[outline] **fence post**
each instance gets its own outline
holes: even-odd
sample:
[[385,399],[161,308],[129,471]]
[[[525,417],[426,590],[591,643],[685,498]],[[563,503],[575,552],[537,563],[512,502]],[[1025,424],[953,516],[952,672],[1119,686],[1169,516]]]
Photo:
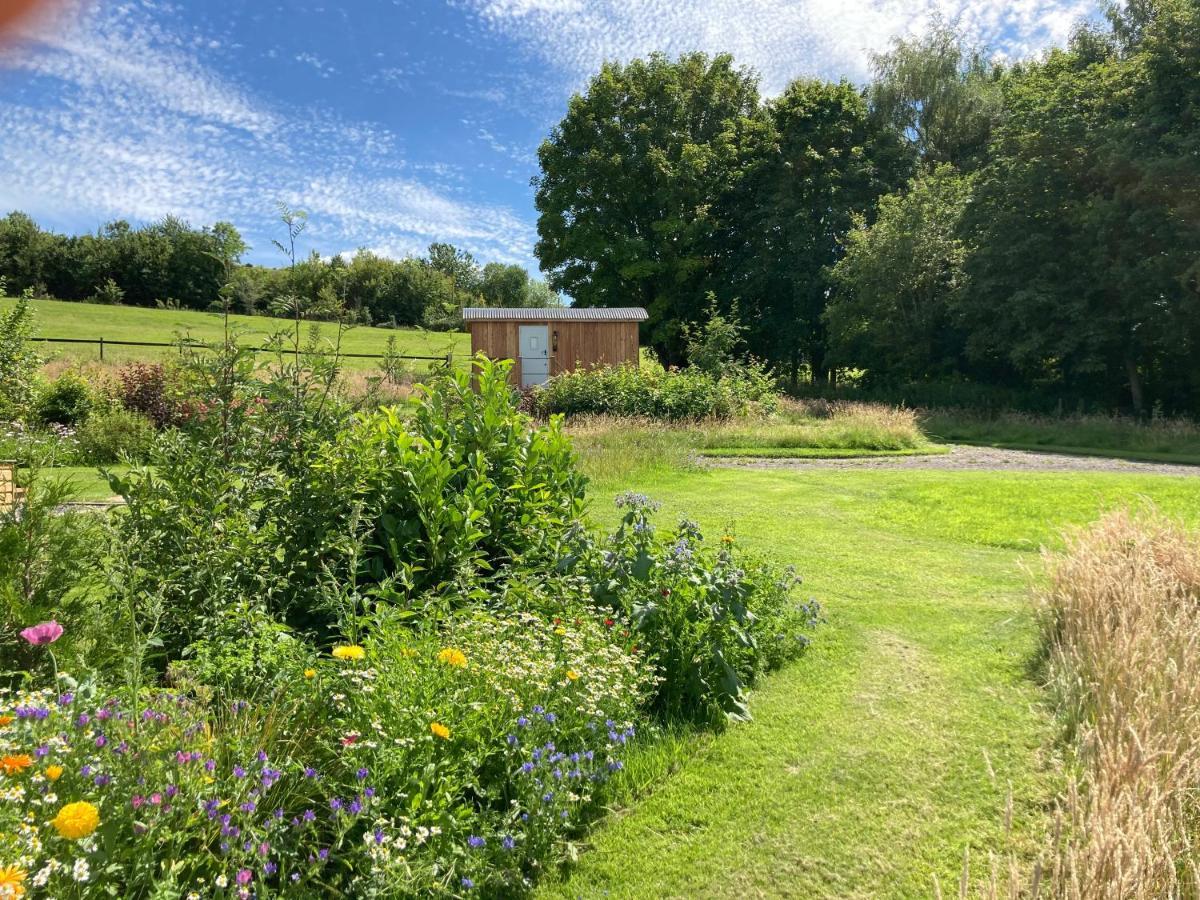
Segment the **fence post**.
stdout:
[[453,351],[446,353],[446,365],[448,370],[453,368]]
[[104,338],[100,336],[99,341],[99,358],[102,363],[104,360]]

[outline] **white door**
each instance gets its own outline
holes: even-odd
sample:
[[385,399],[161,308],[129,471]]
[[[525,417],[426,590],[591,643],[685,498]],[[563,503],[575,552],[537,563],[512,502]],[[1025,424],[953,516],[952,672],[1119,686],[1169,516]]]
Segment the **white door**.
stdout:
[[547,381],[549,376],[549,346],[548,335],[549,327],[545,325],[520,325],[519,330],[519,343],[521,362],[521,384],[522,388],[538,385]]

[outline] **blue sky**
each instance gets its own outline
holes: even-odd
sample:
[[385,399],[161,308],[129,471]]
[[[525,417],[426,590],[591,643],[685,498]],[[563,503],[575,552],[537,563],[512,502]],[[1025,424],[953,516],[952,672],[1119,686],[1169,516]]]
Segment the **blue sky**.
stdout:
[[303,247],[326,255],[364,247],[392,256],[420,253],[432,240],[448,240],[481,258],[534,266],[535,216],[529,179],[537,173],[535,148],[564,111],[567,100],[607,58],[626,59],[654,51],[727,50],[759,72],[768,96],[801,74],[864,80],[871,52],[885,48],[892,35],[919,33],[936,13],[958,22],[1000,56],[1024,56],[1065,40],[1074,22],[1098,12],[1092,0],[454,0],[358,0],[275,4],[258,0],[131,1],[70,4],[24,27],[20,40],[0,48],[0,210],[22,209],[56,231],[88,231],[115,217],[141,222],[176,213],[195,224],[231,220],[251,243],[250,261],[280,263],[272,242],[276,199],[310,211]]

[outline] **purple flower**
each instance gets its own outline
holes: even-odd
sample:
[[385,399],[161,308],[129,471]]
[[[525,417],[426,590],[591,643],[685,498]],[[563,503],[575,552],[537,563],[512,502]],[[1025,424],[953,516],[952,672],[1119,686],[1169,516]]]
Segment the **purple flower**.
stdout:
[[269,855],[270,851],[270,846],[268,842],[264,841],[258,845],[258,853],[263,856]]
[[328,859],[329,853],[330,852],[328,848],[321,848],[318,852],[318,858],[323,861]]
[[46,745],[42,745],[35,749],[35,756],[40,759],[46,757],[49,753],[49,747]]
[[376,793],[375,789],[369,786],[364,789],[364,796],[367,798],[373,798]]
[[356,777],[360,780],[363,780],[367,778],[369,774],[369,769],[365,768],[359,768],[356,773]]
[[304,771],[304,777],[311,779],[314,779],[318,777],[318,773],[314,768],[310,767],[306,767]]
[[515,846],[515,839],[511,836],[505,836],[502,840],[502,846],[504,850],[509,851],[513,850]]
[[239,807],[242,812],[251,813],[256,810],[256,804],[252,801],[247,800]]
[[548,792],[542,796],[542,803],[548,803],[552,802],[554,796],[552,792]]
[[259,762],[264,763],[268,761],[268,756],[265,751],[259,750],[256,755]]
[[239,765],[235,765],[233,772],[234,777],[239,778],[245,777],[246,773],[245,769]]
[[95,739],[95,746],[99,748],[104,747],[107,743],[107,739],[103,733],[97,735]]
[[274,875],[278,869],[277,865],[273,862],[268,862],[264,864],[263,869],[264,877],[269,877]]
[[506,738],[507,743],[511,746],[515,746],[519,740],[515,734],[509,734]]
[[20,632],[21,637],[25,639],[29,644],[36,646],[45,645],[55,642],[63,633],[63,627],[53,620],[26,628]]
[[517,725],[520,727],[525,727],[529,725],[529,720],[524,716],[522,716],[517,719]]
[[362,810],[363,806],[360,800],[356,798],[350,804],[348,808],[350,813],[353,815],[358,815]]
[[534,764],[531,762],[525,762],[521,767],[521,771],[526,774],[531,773],[534,769]]
[[300,873],[297,871],[293,871],[290,876],[291,882],[298,882],[300,879]]
[[315,812],[311,809],[306,809],[302,816],[304,822],[311,822],[315,821],[316,817]]
[[87,725],[90,721],[90,716],[86,713],[82,713],[77,717],[76,723],[78,727],[83,727]]
[[173,784],[168,784],[165,790],[165,793],[168,798],[174,798],[178,793],[178,787]]
[[556,714],[552,713],[546,713],[544,717],[545,721],[549,723],[556,723]]
[[376,827],[373,833],[374,840],[377,845],[383,843],[385,837],[384,832],[382,828]]
[[253,873],[248,869],[241,869],[237,874],[236,879],[238,884],[243,886],[249,884],[253,877]]
[[475,850],[485,846],[485,838],[471,834],[468,839],[468,845]]
[[210,773],[216,770],[216,761],[212,759],[205,760],[204,766],[205,770]]
[[342,802],[339,798],[335,797],[330,799],[329,803],[331,810],[337,811],[342,808]]
[[60,706],[70,705],[74,699],[74,695],[71,693],[64,693],[57,699]]
[[544,712],[544,708],[540,705],[536,705],[532,707],[532,712],[535,714],[540,714]]
[[102,787],[107,786],[111,781],[111,777],[106,774],[97,774],[94,779],[95,786]]
[[471,879],[467,877],[463,877],[461,880],[461,884],[463,888],[468,889],[474,888],[474,883]]

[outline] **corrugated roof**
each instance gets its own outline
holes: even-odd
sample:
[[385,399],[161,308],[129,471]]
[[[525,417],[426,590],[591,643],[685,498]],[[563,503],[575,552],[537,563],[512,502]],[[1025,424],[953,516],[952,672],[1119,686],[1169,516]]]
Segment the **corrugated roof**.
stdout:
[[462,313],[465,322],[478,321],[614,321],[645,321],[648,317],[645,309],[640,307],[622,308],[582,308],[567,307],[563,308],[463,308]]

